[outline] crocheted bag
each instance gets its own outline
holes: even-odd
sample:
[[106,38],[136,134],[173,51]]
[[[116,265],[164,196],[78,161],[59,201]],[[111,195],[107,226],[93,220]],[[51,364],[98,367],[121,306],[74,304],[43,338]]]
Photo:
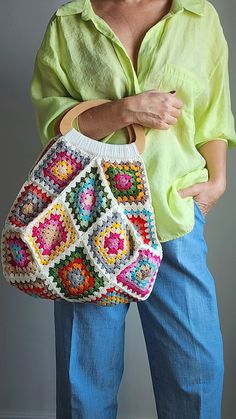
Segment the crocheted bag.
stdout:
[[92,303],[105,306],[123,303],[136,302],[147,299],[152,290],[162,258],[162,248],[155,229],[153,210],[147,177],[141,154],[146,143],[143,126],[135,124],[127,127],[130,139],[134,131],[137,140],[128,144],[109,144],[97,141],[84,135],[72,127],[72,123],[76,116],[93,106],[111,101],[106,99],[97,99],[83,102],[70,109],[64,116],[60,125],[60,134],[53,138],[50,143],[40,156],[30,173],[8,215],[2,234],[2,261],[4,276],[9,283],[30,296],[54,300],[64,300],[82,303]]

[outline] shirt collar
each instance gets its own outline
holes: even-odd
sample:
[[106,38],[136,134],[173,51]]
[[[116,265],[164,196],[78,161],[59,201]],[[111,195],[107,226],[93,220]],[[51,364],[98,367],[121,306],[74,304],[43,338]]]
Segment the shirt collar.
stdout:
[[204,0],[179,0],[180,3],[182,3],[183,7],[187,10],[198,15],[203,16],[204,14],[204,8],[206,1]]
[[[56,12],[56,16],[66,16],[81,13],[81,17],[85,20],[92,18],[93,14],[93,9],[91,5],[90,0],[74,0],[61,6]],[[174,13],[182,9],[185,9],[189,11],[198,15],[203,16],[204,12],[204,5],[206,0],[173,0],[172,6],[169,13]]]

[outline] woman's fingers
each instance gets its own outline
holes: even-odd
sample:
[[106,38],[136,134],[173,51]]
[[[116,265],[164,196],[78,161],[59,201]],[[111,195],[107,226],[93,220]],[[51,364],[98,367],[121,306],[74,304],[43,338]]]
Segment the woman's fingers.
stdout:
[[170,125],[175,125],[177,122],[177,118],[170,115],[168,115],[165,120],[164,122]]
[[183,103],[181,99],[176,98],[176,96],[169,92],[159,92],[154,89],[144,92],[138,94],[133,96],[130,100],[130,107],[133,113],[133,120],[142,125],[152,128],[163,129],[167,129],[171,126],[176,124],[179,116],[181,115],[181,110],[183,106]]
[[183,106],[184,105],[181,99],[177,99],[176,97],[171,96],[172,100],[171,99],[172,106],[178,109],[181,109]]
[[169,110],[169,115],[171,115],[173,117],[177,118],[179,117],[181,113],[181,109],[178,109],[174,107],[171,107]]

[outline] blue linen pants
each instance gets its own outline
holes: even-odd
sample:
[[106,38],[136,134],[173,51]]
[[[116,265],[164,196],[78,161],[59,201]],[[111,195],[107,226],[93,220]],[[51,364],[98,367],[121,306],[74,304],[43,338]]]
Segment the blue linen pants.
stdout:
[[[195,200],[194,203],[195,223],[192,231],[176,239],[162,243],[163,251],[163,258],[153,290],[148,299],[137,303],[147,350],[157,411],[159,419],[219,419],[221,415],[221,402],[224,372],[223,345],[218,312],[214,279],[207,266],[206,260],[207,246],[204,237],[204,228],[205,218]],[[54,300],[56,364],[56,419],[115,419],[117,415],[117,396],[124,368],[124,343],[125,319],[130,304],[124,304],[108,307]]]

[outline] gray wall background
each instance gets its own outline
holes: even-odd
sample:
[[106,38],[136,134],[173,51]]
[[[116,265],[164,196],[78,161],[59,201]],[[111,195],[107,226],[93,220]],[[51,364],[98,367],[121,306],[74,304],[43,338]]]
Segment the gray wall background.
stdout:
[[[1,22],[0,26],[1,54],[0,78],[1,88],[1,158],[0,170],[1,192],[1,228],[11,204],[26,178],[29,169],[42,147],[37,134],[33,107],[30,100],[29,88],[36,51],[39,46],[48,21],[53,12],[66,1],[54,0],[1,0]],[[1,280],[0,288],[0,418],[14,418],[47,419],[55,417],[55,367],[53,313],[53,303],[49,301],[35,301]],[[235,213],[236,203],[235,162],[236,152],[234,148],[228,155],[228,179],[227,190],[208,216],[205,228],[205,235],[208,245],[208,263],[216,282],[219,309],[225,349],[225,380],[223,400],[223,419],[235,419],[236,358],[235,353],[236,340],[235,325],[236,259],[235,255],[236,241]],[[119,393],[119,419],[156,419],[155,406],[147,355],[139,317],[135,305],[131,305],[126,322],[125,370]],[[217,1],[213,2],[219,12],[230,49],[230,75],[233,109],[236,116],[236,57],[235,53],[236,31],[235,20],[236,6],[234,0]]]

